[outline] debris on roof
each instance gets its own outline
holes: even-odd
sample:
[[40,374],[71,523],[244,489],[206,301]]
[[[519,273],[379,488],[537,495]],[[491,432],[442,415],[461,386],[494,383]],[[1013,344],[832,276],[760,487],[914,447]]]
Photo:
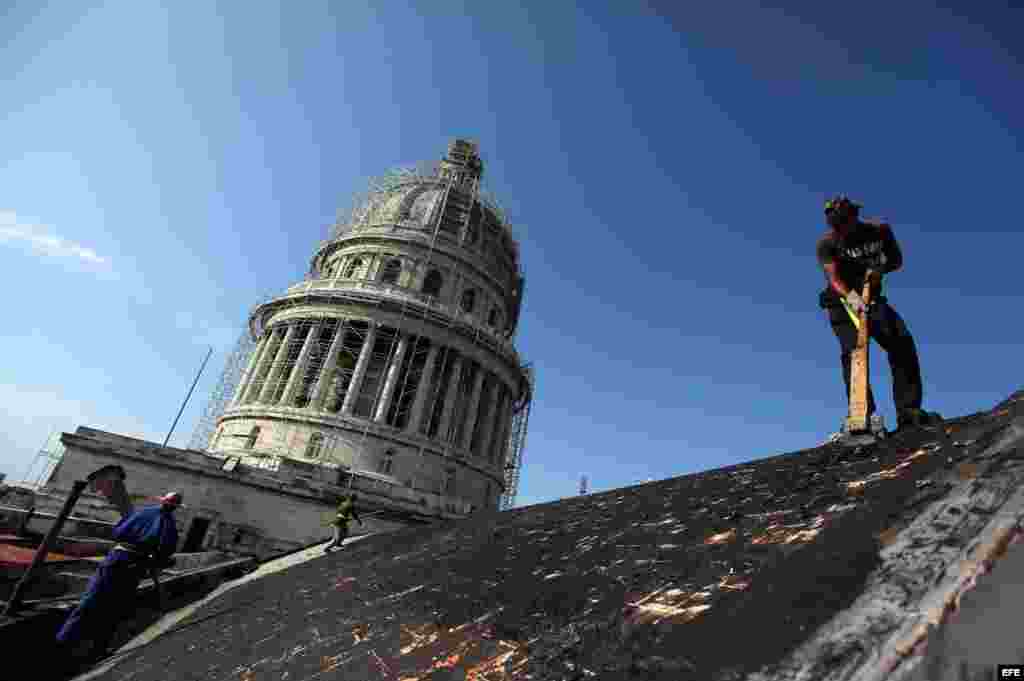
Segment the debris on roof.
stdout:
[[368,538],[344,550],[241,585],[204,606],[156,640],[108,663],[87,678],[142,681],[162,679],[380,679],[389,681],[623,679],[775,680],[904,679],[920,670],[936,631],[944,631],[965,595],[998,571],[999,560],[1014,549],[1024,516],[1024,390],[993,409],[851,450],[830,445],[663,481]]

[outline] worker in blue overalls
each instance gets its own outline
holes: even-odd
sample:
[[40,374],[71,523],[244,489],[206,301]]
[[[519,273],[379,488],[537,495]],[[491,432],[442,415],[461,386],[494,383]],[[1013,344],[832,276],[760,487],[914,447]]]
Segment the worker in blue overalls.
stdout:
[[90,657],[95,658],[105,654],[122,615],[131,611],[141,579],[152,570],[165,568],[174,564],[173,554],[178,541],[178,534],[173,513],[181,505],[182,495],[176,491],[160,497],[160,505],[141,508],[122,518],[113,531],[113,540],[118,542],[108,554],[91,580],[83,597],[57,634],[57,641],[69,651],[84,640],[91,640]]

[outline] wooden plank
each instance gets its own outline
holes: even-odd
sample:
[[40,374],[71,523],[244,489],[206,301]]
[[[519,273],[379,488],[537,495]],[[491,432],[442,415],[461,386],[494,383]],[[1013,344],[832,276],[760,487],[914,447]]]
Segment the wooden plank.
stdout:
[[869,270],[866,276],[862,294],[865,309],[860,315],[860,324],[858,330],[857,342],[851,360],[849,411],[847,422],[847,432],[858,433],[869,430],[868,393],[870,377],[869,370],[869,348],[870,340],[867,307],[871,304],[873,284],[877,276],[874,272]]

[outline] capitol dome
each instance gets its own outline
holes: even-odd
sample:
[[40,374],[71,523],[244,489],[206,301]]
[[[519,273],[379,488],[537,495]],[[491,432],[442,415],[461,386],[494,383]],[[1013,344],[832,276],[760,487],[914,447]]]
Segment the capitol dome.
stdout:
[[206,450],[221,457],[236,457],[245,465],[277,469],[281,461],[336,473],[338,484],[355,489],[387,513],[461,515],[469,508],[507,507],[515,497],[533,379],[531,367],[523,363],[515,346],[525,282],[516,241],[501,208],[480,189],[483,166],[474,143],[455,139],[445,157],[431,166],[393,171],[376,180],[313,253],[306,279],[254,308],[250,316],[252,346],[230,402],[219,413]]
[[[429,229],[433,228],[432,219],[444,200],[445,188],[444,181],[437,177],[419,176],[390,189],[372,193],[353,209],[349,222],[344,227],[355,229],[385,225],[399,225],[411,228]],[[483,221],[494,225],[508,228],[500,210],[488,199],[480,197],[474,206],[469,227],[479,230]]]

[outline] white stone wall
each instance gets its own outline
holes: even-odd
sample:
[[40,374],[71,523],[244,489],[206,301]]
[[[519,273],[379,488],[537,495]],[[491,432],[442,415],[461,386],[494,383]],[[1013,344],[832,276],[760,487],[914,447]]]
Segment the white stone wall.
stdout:
[[[216,450],[221,456],[234,455],[243,457],[243,462],[256,464],[245,458],[253,452],[237,445],[232,447],[228,442],[239,442],[243,439],[226,437],[233,434],[246,435],[253,425],[260,425],[261,433],[254,451],[320,464],[328,468],[321,475],[326,479],[335,479],[339,467],[368,472],[411,489],[438,493],[447,467],[456,469],[456,487],[439,504],[472,505],[477,508],[496,507],[498,496],[493,491],[500,487],[503,472],[492,462],[474,458],[454,459],[443,455],[440,451],[397,441],[385,433],[373,434],[339,428],[328,423],[318,424],[295,420],[263,417],[236,417],[223,420],[218,431],[225,434],[218,439],[215,435]],[[314,433],[326,434],[325,446],[318,460],[309,460],[304,457],[310,436]],[[381,464],[389,450],[393,453],[391,474],[381,472]],[[488,481],[493,493],[489,501],[487,496]]]
[[[330,511],[330,506],[210,476],[201,472],[118,456],[114,451],[106,454],[68,444],[64,455],[46,485],[50,489],[69,490],[73,481],[81,479],[104,465],[114,464],[122,466],[126,472],[126,487],[136,504],[144,504],[143,498],[156,497],[173,490],[182,491],[185,503],[175,515],[182,544],[185,540],[192,518],[208,518],[211,522],[204,541],[204,549],[220,548],[225,550],[264,555],[310,544],[330,536],[330,528],[323,525],[324,515]],[[242,529],[242,540],[239,545],[233,542],[236,529]]]
[[[190,450],[182,450],[82,427],[73,434],[64,433],[65,454],[47,482],[45,492],[61,503],[74,480],[84,479],[90,473],[108,464],[120,465],[126,472],[126,489],[137,505],[147,503],[170,490],[179,489],[185,496],[184,506],[176,513],[182,544],[194,517],[207,518],[211,523],[203,547],[264,556],[311,544],[329,537],[332,512],[341,494],[350,490],[359,493],[358,507],[364,515],[364,525],[353,527],[353,532],[385,532],[442,518],[456,518],[466,514],[468,502],[404,486],[392,476],[371,473],[346,477],[342,484],[337,470],[327,470],[307,462],[284,460],[277,472],[237,465],[230,471],[223,470],[227,460]],[[241,543],[234,542],[237,530],[243,531]],[[367,457],[370,449],[359,449]]]
[[[349,231],[340,239],[325,245],[319,254],[323,270],[328,269],[327,264],[334,259],[339,245],[383,238],[393,241],[417,245],[421,253],[428,247],[432,247],[435,255],[449,254],[494,278],[501,291],[510,291],[518,269],[517,247],[507,227],[500,224],[489,209],[474,210],[474,218],[466,225],[459,225],[457,234],[440,229],[434,239],[434,225],[426,214],[411,219],[397,208],[401,201],[391,204],[392,210],[375,211],[376,218]],[[426,188],[420,186],[401,190],[405,200],[416,200]]]
[[[342,284],[351,284],[366,280],[379,282],[383,263],[393,258],[401,259],[403,266],[397,287],[421,291],[427,272],[433,269],[440,271],[444,282],[438,300],[443,303],[458,303],[463,291],[470,287],[479,293],[472,315],[485,324],[488,320],[490,309],[496,305],[501,311],[499,331],[511,317],[510,301],[508,292],[513,284],[507,272],[498,280],[473,259],[464,260],[442,253],[428,253],[421,244],[404,242],[396,238],[386,242],[360,241],[342,245],[327,258],[321,271],[321,277]],[[362,267],[356,270],[353,277],[346,277],[349,264],[356,259],[362,260]]]

